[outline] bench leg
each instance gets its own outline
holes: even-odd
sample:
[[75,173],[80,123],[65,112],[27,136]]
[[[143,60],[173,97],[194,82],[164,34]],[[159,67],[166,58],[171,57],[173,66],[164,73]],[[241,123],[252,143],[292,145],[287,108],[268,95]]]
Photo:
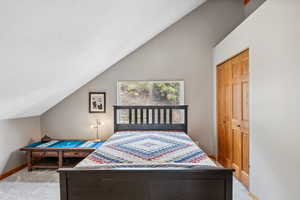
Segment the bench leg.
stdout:
[[59,151],[58,154],[58,167],[61,168],[63,167],[63,151]]
[[28,171],[32,171],[32,153],[33,152],[29,151],[27,153],[27,163]]

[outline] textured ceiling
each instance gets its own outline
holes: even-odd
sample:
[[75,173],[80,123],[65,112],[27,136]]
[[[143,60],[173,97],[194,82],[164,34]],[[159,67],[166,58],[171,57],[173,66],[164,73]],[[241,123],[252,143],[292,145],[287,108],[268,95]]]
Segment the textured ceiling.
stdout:
[[202,4],[206,0],[112,0],[108,1],[90,0],[53,0],[49,1],[31,0],[0,0],[0,119],[16,118],[40,115],[111,66],[191,11]]

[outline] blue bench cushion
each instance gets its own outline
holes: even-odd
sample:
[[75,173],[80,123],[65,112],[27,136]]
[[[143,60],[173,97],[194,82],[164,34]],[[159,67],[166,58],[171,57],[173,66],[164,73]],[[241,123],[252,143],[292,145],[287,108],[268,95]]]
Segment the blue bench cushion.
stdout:
[[93,141],[75,140],[68,140],[60,141],[56,140],[52,140],[48,142],[38,142],[31,144],[25,147],[34,148],[97,148],[101,146],[104,142],[102,141]]

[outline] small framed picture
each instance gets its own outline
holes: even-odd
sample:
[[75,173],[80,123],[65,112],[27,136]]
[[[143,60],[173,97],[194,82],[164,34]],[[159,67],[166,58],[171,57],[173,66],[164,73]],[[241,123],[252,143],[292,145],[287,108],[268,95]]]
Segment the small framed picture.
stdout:
[[105,113],[106,111],[106,93],[104,92],[90,92],[89,95],[89,113]]

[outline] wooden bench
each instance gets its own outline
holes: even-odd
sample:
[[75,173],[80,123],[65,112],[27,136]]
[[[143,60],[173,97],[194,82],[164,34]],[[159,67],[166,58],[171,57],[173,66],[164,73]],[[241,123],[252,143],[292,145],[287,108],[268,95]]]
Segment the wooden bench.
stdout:
[[28,171],[31,171],[33,169],[56,169],[66,167],[71,167],[75,166],[78,162],[87,156],[97,148],[101,146],[104,142],[103,141],[81,140],[52,140],[48,142],[38,142],[25,146],[19,150],[27,152],[27,161]]

